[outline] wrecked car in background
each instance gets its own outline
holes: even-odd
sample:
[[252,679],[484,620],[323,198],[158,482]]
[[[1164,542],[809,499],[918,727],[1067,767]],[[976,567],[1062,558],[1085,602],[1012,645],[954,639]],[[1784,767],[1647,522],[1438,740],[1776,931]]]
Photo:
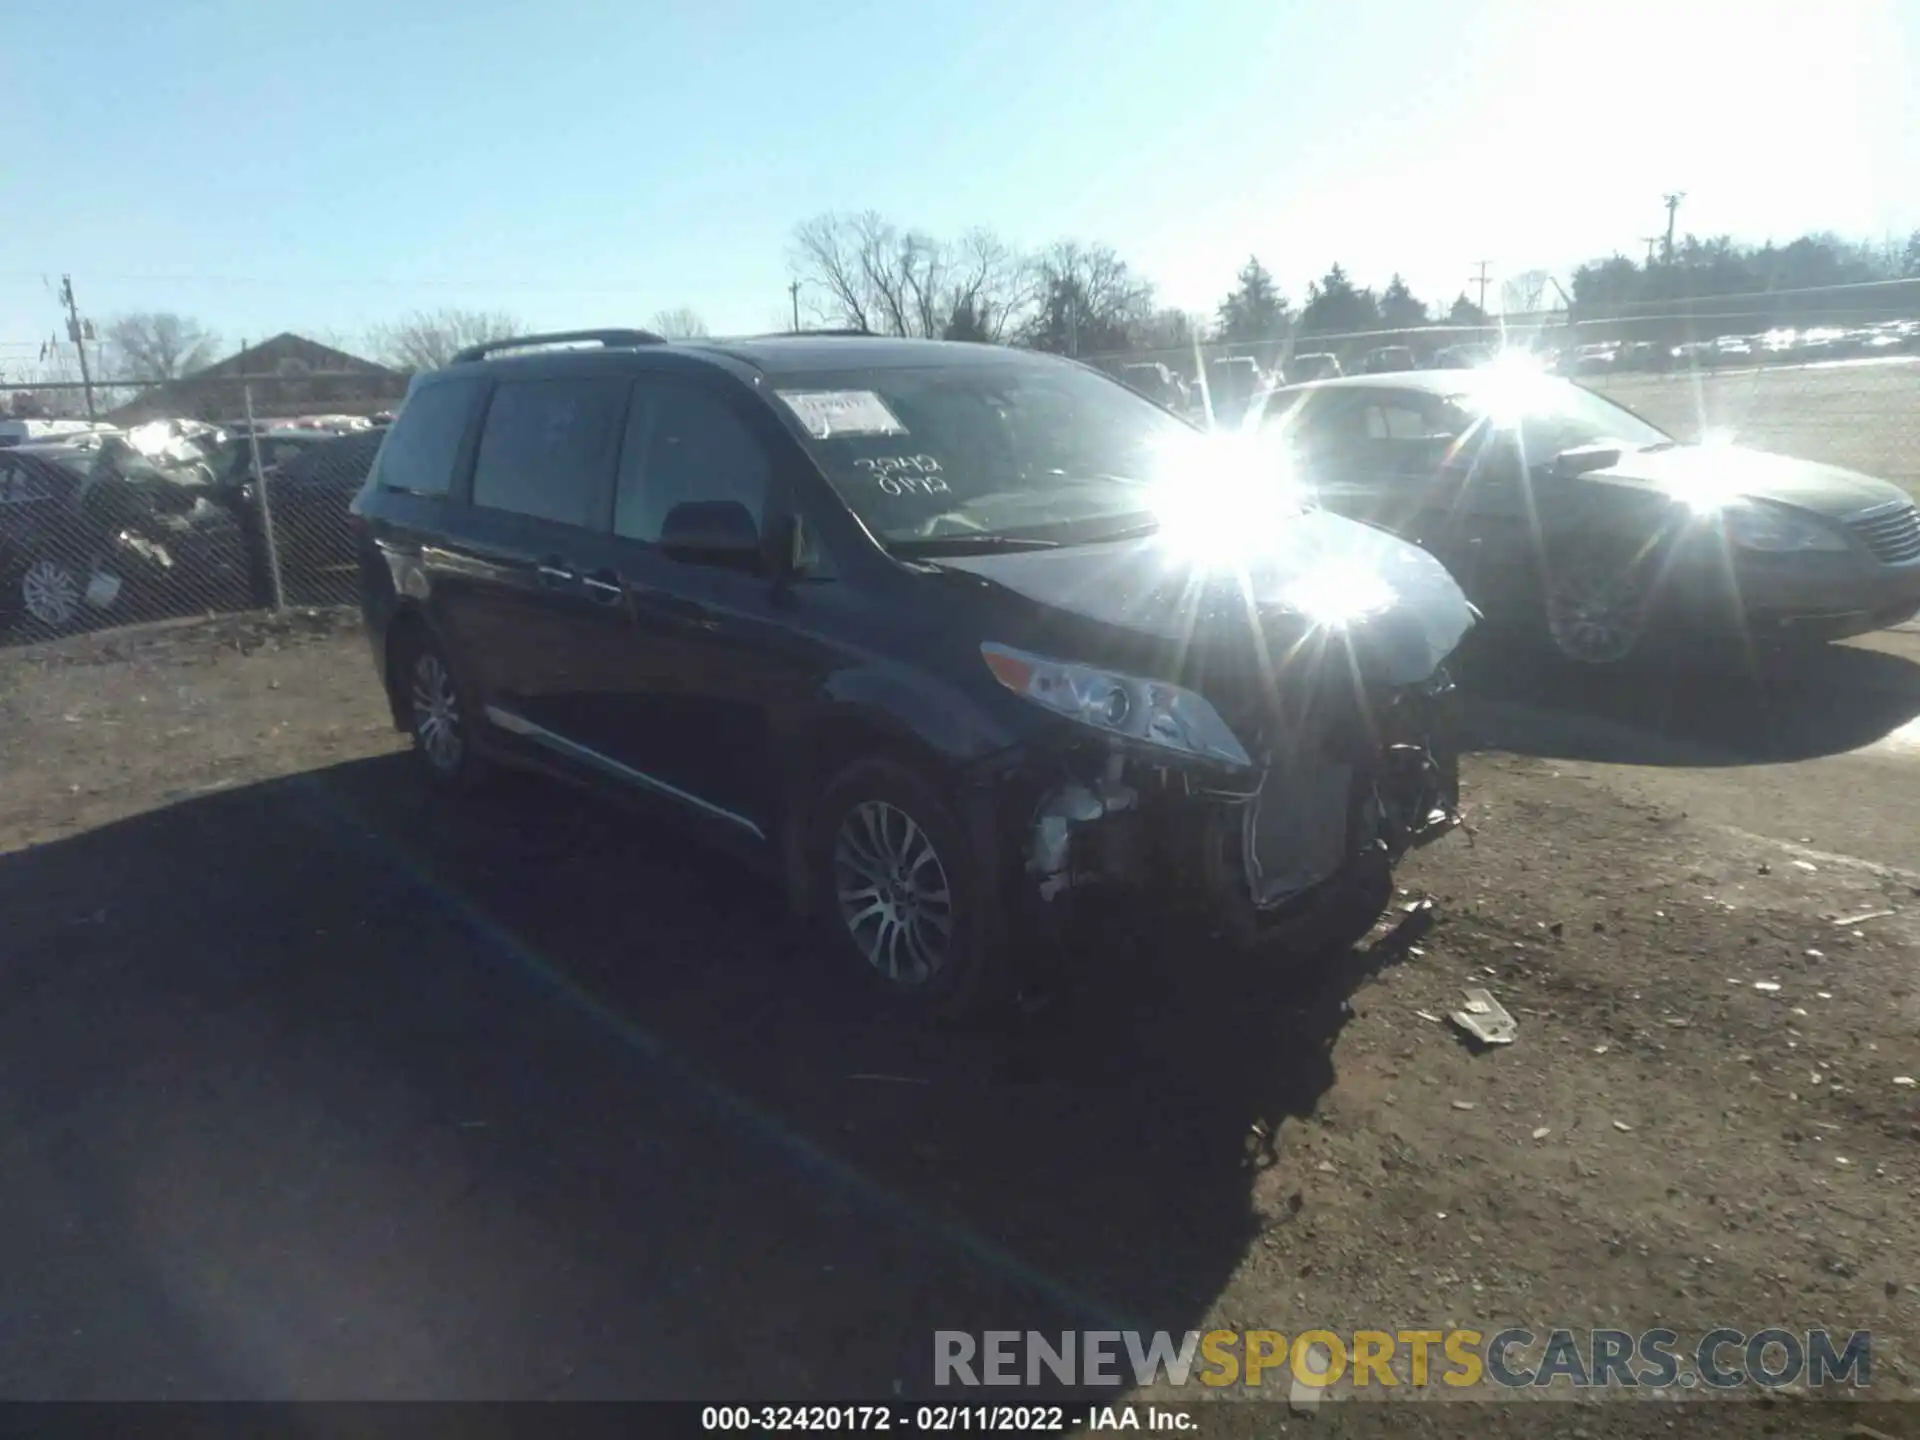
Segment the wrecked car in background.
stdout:
[[1196,932],[1226,934],[1263,955],[1335,953],[1367,932],[1390,904],[1393,864],[1458,821],[1448,661],[1474,613],[1438,561],[1380,530],[1294,503],[1239,432],[1204,432],[1088,366],[1009,348],[824,335],[670,342],[644,332],[606,330],[499,342],[416,379],[360,496],[362,601],[379,677],[430,782],[470,788],[501,763],[536,770],[666,813],[771,870],[848,969],[909,1008],[940,1014],[981,1007],[1034,981],[1081,907],[1127,893],[1191,915]]
[[209,469],[199,448],[177,436],[135,432],[82,438],[72,443],[12,447],[0,453],[0,614],[49,634],[70,629],[89,615],[136,616],[237,599],[245,580],[244,541],[233,516],[208,490]]

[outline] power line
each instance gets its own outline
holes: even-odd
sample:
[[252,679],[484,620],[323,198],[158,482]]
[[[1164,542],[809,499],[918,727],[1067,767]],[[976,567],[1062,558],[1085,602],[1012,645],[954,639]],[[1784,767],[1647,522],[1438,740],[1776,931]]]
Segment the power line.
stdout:
[[1489,271],[1491,262],[1486,260],[1476,261],[1477,275],[1470,277],[1470,283],[1477,284],[1479,293],[1477,307],[1483,316],[1486,312],[1486,294],[1490,280]]
[[[191,284],[350,289],[358,288],[460,291],[465,290],[516,290],[545,294],[608,295],[645,295],[657,287],[634,286],[567,286],[539,280],[496,278],[447,279],[443,278],[290,276],[179,274],[133,274],[89,273],[94,282],[146,285]],[[44,273],[37,272],[0,272],[0,279],[41,281]]]

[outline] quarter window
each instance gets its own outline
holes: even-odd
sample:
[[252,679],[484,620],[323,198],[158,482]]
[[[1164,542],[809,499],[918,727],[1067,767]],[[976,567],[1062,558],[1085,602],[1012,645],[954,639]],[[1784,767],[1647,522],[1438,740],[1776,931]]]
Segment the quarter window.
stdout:
[[474,505],[576,526],[594,526],[605,480],[612,472],[629,387],[626,380],[604,377],[503,382],[494,391],[475,462],[472,496]]
[[[475,380],[448,380],[416,388],[406,401],[379,454],[379,483],[384,488],[428,496],[444,496],[451,487],[453,472],[482,385]],[[237,449],[243,456],[248,448],[243,440]]]
[[693,386],[659,383],[640,386],[623,453],[614,524],[617,535],[644,541],[658,541],[667,514],[678,504],[705,501],[735,501],[746,507],[757,525],[762,521],[771,474],[768,454],[742,418],[719,397]]

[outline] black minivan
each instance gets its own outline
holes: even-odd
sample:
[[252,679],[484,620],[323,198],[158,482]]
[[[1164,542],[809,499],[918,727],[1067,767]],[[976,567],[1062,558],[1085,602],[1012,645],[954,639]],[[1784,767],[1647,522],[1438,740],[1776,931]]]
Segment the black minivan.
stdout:
[[533,336],[472,348],[415,381],[354,505],[365,620],[394,715],[431,781],[465,788],[502,763],[663,808],[768,869],[857,971],[915,1008],[950,1014],[1014,994],[1052,957],[1072,912],[1122,891],[1190,909],[1198,929],[1262,950],[1330,951],[1359,939],[1389,905],[1393,862],[1456,823],[1459,797],[1446,660],[1474,621],[1472,610],[1438,561],[1382,531],[1294,502],[1280,473],[1249,462],[1246,436],[1203,432],[1094,369],[1057,357],[993,346],[825,334],[684,342],[622,329]]

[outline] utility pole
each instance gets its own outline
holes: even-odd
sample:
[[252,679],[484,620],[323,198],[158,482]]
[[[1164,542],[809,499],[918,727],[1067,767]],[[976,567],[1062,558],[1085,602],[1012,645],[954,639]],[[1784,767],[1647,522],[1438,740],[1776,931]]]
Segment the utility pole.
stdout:
[[1486,312],[1486,294],[1490,279],[1489,274],[1490,262],[1485,260],[1476,262],[1476,275],[1470,277],[1470,281],[1478,286],[1478,302],[1477,307],[1484,316]]
[[1667,213],[1667,223],[1664,240],[1664,260],[1669,265],[1673,263],[1675,226],[1678,206],[1685,197],[1685,192],[1675,192],[1664,195],[1664,203]]
[[797,334],[800,330],[800,323],[798,305],[798,297],[800,289],[800,282],[795,278],[788,285],[792,308],[792,332]]
[[77,349],[89,421],[94,421],[98,418],[92,386],[85,341],[91,334],[91,322],[83,323],[78,313],[70,276],[63,275],[60,299],[66,309],[68,317],[68,334]]
[[1655,262],[1655,247],[1661,243],[1663,237],[1659,236],[1641,237],[1647,248],[1646,267],[1651,270]]

